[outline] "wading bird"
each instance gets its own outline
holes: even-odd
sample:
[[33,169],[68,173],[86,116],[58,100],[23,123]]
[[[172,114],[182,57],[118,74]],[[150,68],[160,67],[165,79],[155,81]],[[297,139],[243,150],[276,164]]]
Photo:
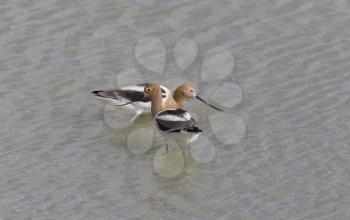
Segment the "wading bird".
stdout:
[[[98,98],[106,101],[115,106],[119,106],[124,108],[135,113],[132,119],[133,122],[139,115],[144,113],[151,112],[151,97],[144,97],[144,89],[147,84],[140,84],[122,87],[121,89],[107,90],[99,90],[91,92]],[[195,89],[191,83],[184,83],[177,87],[173,93],[173,95],[170,90],[164,86],[160,85],[161,97],[161,104],[164,109],[169,109],[173,108],[175,109],[182,108],[186,104],[188,99],[195,98],[209,106],[217,110],[223,111],[222,110],[210,104],[206,101],[197,95],[197,93]]]
[[188,112],[182,109],[164,109],[162,105],[162,97],[161,88],[159,84],[151,83],[146,84],[144,89],[145,97],[151,98],[151,111],[154,118],[154,121],[161,134],[166,141],[166,150],[168,150],[168,145],[172,140],[182,146],[188,147],[189,144],[196,140],[202,131],[198,126],[195,120],[191,116]]

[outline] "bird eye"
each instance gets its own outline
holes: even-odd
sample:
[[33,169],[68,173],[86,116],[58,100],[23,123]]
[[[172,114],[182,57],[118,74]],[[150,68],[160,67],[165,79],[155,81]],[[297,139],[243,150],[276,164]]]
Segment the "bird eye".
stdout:
[[192,93],[195,91],[192,89],[188,90]]
[[150,88],[146,88],[146,91],[149,92],[152,90]]

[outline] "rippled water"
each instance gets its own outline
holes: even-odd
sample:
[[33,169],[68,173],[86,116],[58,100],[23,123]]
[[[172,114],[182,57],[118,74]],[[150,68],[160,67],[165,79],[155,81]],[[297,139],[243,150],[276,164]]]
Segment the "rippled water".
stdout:
[[[350,148],[349,143],[350,127],[350,1],[344,0],[295,1],[291,0],[237,1],[146,1],[74,1],[70,0],[54,1],[2,0],[0,7],[0,118],[1,122],[0,175],[0,219],[226,219],[350,219]],[[216,115],[197,103],[190,103],[189,108],[199,119],[201,127],[209,132],[185,155],[175,147],[166,162],[173,161],[174,169],[166,170],[163,166],[165,151],[156,140],[151,149],[137,148],[138,142],[133,137],[143,133],[133,127],[120,130],[115,128],[117,122],[112,109],[95,99],[89,92],[96,89],[111,88],[136,80],[137,72],[145,81],[157,79],[164,84],[174,86],[185,79],[195,82],[204,97],[214,99],[232,115],[230,124],[223,115]],[[216,47],[225,50],[223,58],[204,62]],[[224,73],[216,68],[229,69],[234,68],[224,80],[212,82],[209,78]],[[230,103],[222,99],[223,91],[235,91]],[[215,132],[229,128],[233,135],[216,136]],[[148,46],[157,50],[157,54],[147,58]],[[136,126],[147,127],[147,118],[142,118]],[[226,124],[211,122],[223,119]],[[177,177],[166,178],[169,173]],[[214,66],[222,61],[224,65]],[[181,56],[182,49],[186,55]]]

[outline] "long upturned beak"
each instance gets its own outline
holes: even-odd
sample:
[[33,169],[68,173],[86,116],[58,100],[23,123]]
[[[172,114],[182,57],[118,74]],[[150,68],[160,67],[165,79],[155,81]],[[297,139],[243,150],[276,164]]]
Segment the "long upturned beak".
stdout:
[[224,111],[223,110],[216,107],[208,103],[208,102],[197,95],[195,96],[197,100],[198,99],[200,101],[213,108],[220,111]]

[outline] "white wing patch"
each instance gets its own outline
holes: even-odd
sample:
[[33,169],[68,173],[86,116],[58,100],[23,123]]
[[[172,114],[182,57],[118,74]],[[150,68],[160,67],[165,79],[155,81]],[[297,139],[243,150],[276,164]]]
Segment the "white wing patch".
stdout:
[[167,96],[172,93],[171,92],[168,88],[167,88],[161,85],[160,84],[161,89],[163,89],[165,91]]
[[165,96],[166,97],[162,98],[162,104],[165,105],[166,105],[168,101],[171,94],[172,94],[170,90],[167,88],[161,85],[160,84],[161,90],[162,88],[165,92]]
[[168,115],[161,115],[157,117],[157,119],[165,121],[186,121],[184,117],[172,115],[166,114]]
[[183,116],[187,122],[188,121],[191,120],[192,117],[191,116],[188,112],[185,112],[183,115]]
[[192,117],[191,116],[188,112],[186,112],[180,115],[174,115],[170,114],[158,115],[156,117],[161,120],[166,121],[190,121]]

